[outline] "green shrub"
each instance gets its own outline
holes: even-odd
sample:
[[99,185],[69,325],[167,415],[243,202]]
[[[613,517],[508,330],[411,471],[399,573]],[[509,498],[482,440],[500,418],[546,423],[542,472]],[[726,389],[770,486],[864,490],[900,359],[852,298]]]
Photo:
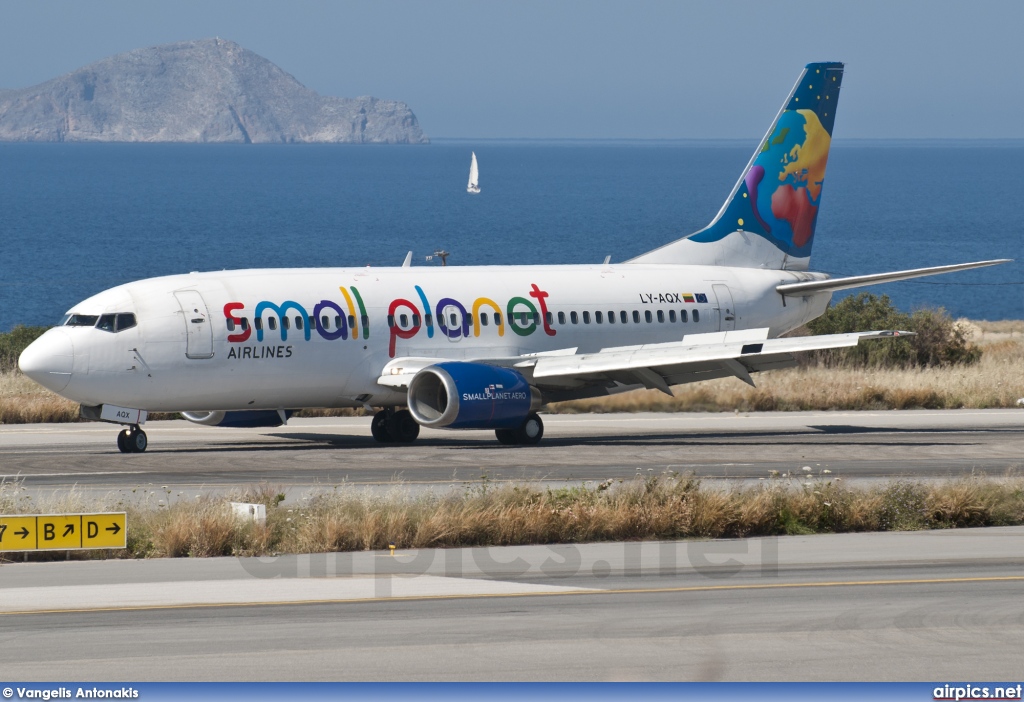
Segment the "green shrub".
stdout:
[[29,327],[22,325],[17,325],[10,332],[0,333],[0,372],[11,372],[17,369],[18,358],[23,350],[46,331],[50,327],[40,326]]
[[907,314],[896,309],[886,294],[879,297],[868,293],[862,293],[844,299],[828,308],[825,314],[805,325],[811,334],[835,334],[876,330],[897,330],[913,332],[917,335],[861,343],[851,348],[819,351],[803,355],[802,362],[807,365],[823,365],[827,367],[920,367],[975,363],[981,358],[981,350],[966,338],[965,330],[955,323],[942,308],[920,310],[912,314]]

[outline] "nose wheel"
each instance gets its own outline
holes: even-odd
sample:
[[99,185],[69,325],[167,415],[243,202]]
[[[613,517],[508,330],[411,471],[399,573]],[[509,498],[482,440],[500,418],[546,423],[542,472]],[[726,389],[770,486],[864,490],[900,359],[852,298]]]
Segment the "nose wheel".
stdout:
[[119,450],[123,453],[141,453],[145,451],[148,446],[148,438],[145,432],[137,425],[133,425],[119,432],[117,439],[117,445]]

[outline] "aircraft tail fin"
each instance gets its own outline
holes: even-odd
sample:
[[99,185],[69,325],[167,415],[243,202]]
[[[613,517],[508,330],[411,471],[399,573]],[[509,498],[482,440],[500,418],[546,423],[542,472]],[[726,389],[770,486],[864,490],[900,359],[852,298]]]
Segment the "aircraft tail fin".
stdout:
[[809,262],[843,73],[843,63],[809,63],[802,72],[780,111],[725,202],[712,222],[700,231],[632,259],[628,263],[684,263],[793,270],[806,270]]

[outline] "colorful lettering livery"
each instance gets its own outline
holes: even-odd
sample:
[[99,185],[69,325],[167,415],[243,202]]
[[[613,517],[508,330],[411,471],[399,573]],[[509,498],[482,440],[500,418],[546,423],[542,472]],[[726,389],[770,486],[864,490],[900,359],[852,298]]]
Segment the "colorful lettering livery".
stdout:
[[[498,337],[505,336],[506,324],[518,336],[531,336],[539,327],[549,336],[556,336],[556,330],[550,325],[547,304],[549,293],[532,284],[527,297],[515,296],[508,300],[504,308],[490,297],[478,297],[468,307],[458,300],[450,297],[441,297],[433,308],[421,286],[415,284],[414,289],[422,308],[408,298],[394,298],[388,306],[389,330],[389,356],[394,359],[398,339],[411,340],[425,327],[428,338],[433,338],[435,325],[442,335],[451,339],[469,337],[471,325],[473,338],[481,335],[480,313],[483,307],[493,311]],[[301,303],[292,300],[276,303],[264,300],[255,305],[252,326],[244,315],[245,303],[234,301],[224,305],[223,312],[231,330],[238,327],[241,331],[227,335],[230,343],[245,343],[249,340],[255,327],[257,342],[263,343],[265,332],[278,330],[281,341],[287,341],[289,329],[288,312],[296,314],[296,329],[300,326],[304,340],[311,341],[313,329],[324,340],[343,340],[360,338],[360,325],[363,340],[370,338],[369,320],[362,297],[355,286],[338,288],[345,299],[345,308],[331,300],[322,300],[314,306],[312,316]],[[290,347],[285,355],[246,348],[246,352],[229,353],[229,358],[290,357]],[[411,324],[397,324],[395,317],[403,311],[408,312]],[[331,328],[330,319],[333,315],[335,328]],[[267,323],[262,319],[270,312]]]

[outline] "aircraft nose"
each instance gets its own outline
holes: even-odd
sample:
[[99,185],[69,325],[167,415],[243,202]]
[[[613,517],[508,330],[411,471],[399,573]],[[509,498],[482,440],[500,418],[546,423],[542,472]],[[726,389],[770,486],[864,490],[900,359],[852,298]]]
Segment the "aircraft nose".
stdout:
[[73,370],[74,352],[72,340],[65,330],[51,329],[29,345],[19,357],[19,367],[26,376],[48,389],[58,393],[68,385]]

